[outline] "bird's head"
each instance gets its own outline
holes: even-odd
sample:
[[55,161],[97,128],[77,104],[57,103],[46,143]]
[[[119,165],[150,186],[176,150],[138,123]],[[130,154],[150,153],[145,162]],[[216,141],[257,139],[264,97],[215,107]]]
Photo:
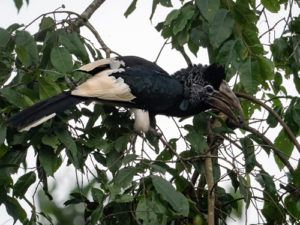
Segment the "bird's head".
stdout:
[[239,100],[233,92],[225,80],[225,71],[223,67],[216,64],[213,64],[207,67],[201,67],[200,75],[194,76],[193,82],[191,82],[190,87],[189,99],[190,103],[195,106],[203,104],[203,102],[216,109],[224,113],[232,119],[236,123],[244,123],[244,117]]

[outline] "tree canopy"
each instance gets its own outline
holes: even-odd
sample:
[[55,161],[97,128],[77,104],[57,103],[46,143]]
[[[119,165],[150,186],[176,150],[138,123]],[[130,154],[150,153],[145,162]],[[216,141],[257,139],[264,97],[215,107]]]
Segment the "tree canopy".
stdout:
[[[6,125],[7,118],[33,104],[72,88],[87,79],[87,74],[74,70],[82,65],[95,60],[117,55],[117,49],[112,50],[101,37],[101,32],[88,21],[107,0],[95,0],[82,12],[72,12],[62,7],[33,19],[31,24],[15,24],[0,29],[0,205],[4,205],[11,218],[24,224],[74,224],[74,217],[87,224],[230,224],[236,218],[246,215],[251,208],[257,212],[253,216],[257,224],[298,224],[300,220],[300,168],[299,164],[300,146],[299,142],[300,128],[300,16],[292,13],[295,9],[299,12],[300,4],[298,0],[196,0],[188,1],[154,0],[149,13],[151,21],[158,7],[166,7],[170,9],[164,21],[153,25],[165,41],[164,47],[169,44],[183,56],[188,65],[192,64],[191,56],[206,48],[210,63],[219,63],[225,67],[228,81],[239,98],[246,120],[245,124],[231,124],[224,114],[209,110],[192,118],[173,119],[178,135],[166,139],[166,131],[161,131],[158,124],[152,123],[153,130],[145,134],[137,133],[133,130],[133,120],[130,112],[126,109],[86,102],[27,132],[20,132]],[[48,180],[60,169],[67,165],[75,168],[74,176],[65,179],[77,179],[77,186],[65,196],[64,208],[56,204]],[[124,17],[130,17],[137,9],[138,0],[133,0],[124,12]],[[82,36],[80,31],[84,26],[101,46],[100,50],[87,36]],[[31,150],[37,165],[32,168],[27,166]],[[27,28],[34,23],[39,24],[39,30],[30,33]],[[14,0],[17,10],[21,9],[26,1]],[[267,30],[261,30],[261,23],[266,23]],[[174,2],[181,2],[180,7],[173,7]],[[31,211],[24,210],[24,205],[30,206]],[[58,20],[56,15],[63,15],[64,19]],[[266,161],[273,166],[268,167]]]

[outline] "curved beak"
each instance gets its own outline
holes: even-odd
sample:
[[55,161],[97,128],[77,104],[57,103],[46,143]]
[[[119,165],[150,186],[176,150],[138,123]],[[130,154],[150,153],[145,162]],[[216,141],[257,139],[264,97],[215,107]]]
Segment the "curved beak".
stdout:
[[220,86],[219,91],[214,91],[214,93],[209,97],[208,102],[211,106],[224,113],[237,123],[239,124],[244,122],[244,116],[239,100],[236,96],[232,91],[226,81],[223,80]]

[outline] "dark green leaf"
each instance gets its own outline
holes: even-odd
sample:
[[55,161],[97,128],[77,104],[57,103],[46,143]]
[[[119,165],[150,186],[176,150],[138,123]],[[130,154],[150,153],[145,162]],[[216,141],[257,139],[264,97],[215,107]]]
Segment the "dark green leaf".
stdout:
[[238,186],[239,188],[239,181],[238,181],[236,172],[232,170],[227,170],[227,172],[231,180],[231,182],[234,188],[234,189],[236,193]]
[[[37,46],[31,34],[26,31],[16,31],[16,49],[19,57],[20,57],[21,62],[27,66],[34,66],[38,65],[39,61]],[[21,55],[19,56],[19,52]]]
[[19,178],[14,186],[13,191],[13,195],[17,197],[22,198],[25,194],[30,186],[36,181],[36,176],[35,172],[30,172],[23,175]]
[[158,222],[158,217],[153,208],[154,208],[153,202],[152,201],[147,199],[144,197],[139,200],[136,210],[136,217],[144,222],[142,223],[146,225],[155,224],[162,224]]
[[49,98],[58,94],[61,93],[61,89],[60,88],[57,84],[57,83],[50,79],[46,77],[40,77],[39,79],[38,77],[39,89],[39,95],[41,100],[43,100]]
[[53,151],[53,150],[48,147],[44,146],[39,152],[38,157],[41,164],[47,175],[48,176],[53,176],[54,174],[60,166],[62,162],[62,161],[61,157],[56,155]]
[[255,153],[254,150],[254,146],[252,141],[249,137],[245,137],[245,138],[240,139],[240,142],[243,148],[243,152],[245,157],[246,168],[246,172],[249,173],[251,172],[254,167],[256,163]]
[[123,135],[125,136],[121,136],[115,141],[115,145],[114,145],[116,150],[119,152],[123,152],[125,149],[126,151],[127,145],[128,144],[130,140],[130,136],[128,135]]
[[265,53],[264,49],[258,37],[258,31],[256,26],[252,24],[250,25],[249,25],[242,30],[242,34],[244,39],[244,42],[248,49],[253,53],[260,55]]
[[61,143],[63,143],[67,150],[70,150],[72,153],[73,157],[76,157],[77,155],[77,151],[78,153],[76,143],[74,141],[72,137],[69,133],[69,132],[65,130],[60,130],[62,131],[56,131],[56,136],[57,134],[59,141],[60,139]]
[[246,208],[248,209],[252,195],[246,180],[241,176],[238,176],[239,180],[239,187],[241,195],[244,197],[244,200],[246,204]]
[[297,103],[292,109],[292,116],[293,120],[297,125],[300,129],[300,103]]
[[191,30],[190,38],[194,44],[198,45],[196,46],[208,47],[209,45],[209,39],[208,34],[203,28],[203,26],[197,26]]
[[7,178],[9,175],[17,172],[19,168],[20,164],[20,163],[24,161],[27,153],[27,151],[23,149],[18,150],[14,149],[10,149],[0,160],[0,179],[5,178]]
[[280,9],[280,5],[278,0],[262,0],[261,2],[265,8],[269,10],[270,12],[277,13]]
[[125,156],[124,157],[122,161],[122,164],[127,164],[133,161],[137,158],[137,155],[135,154],[128,154]]
[[56,47],[52,49],[51,52],[50,56],[51,62],[55,68],[59,71],[64,73],[71,72],[73,69],[73,65],[72,58],[70,54],[67,50],[67,49],[63,47],[59,48],[60,47]]
[[231,35],[234,23],[234,20],[231,15],[229,11],[225,9],[219,9],[216,14],[210,28],[209,29],[209,34],[210,42],[214,48],[217,48]]
[[137,0],[133,0],[129,7],[127,9],[125,13],[124,12],[125,17],[128,17],[136,8],[136,6]]
[[258,85],[260,84],[259,74],[260,74],[259,66],[257,61],[251,57],[249,57],[243,62],[242,62],[239,70],[240,72],[240,79],[245,89],[248,93],[252,94],[256,93],[258,89]]
[[205,138],[201,135],[202,134],[197,132],[193,130],[187,134],[186,138],[189,142],[194,150],[199,154],[203,153],[207,145]]
[[8,88],[10,87],[7,87],[0,89],[1,94],[7,99],[7,101],[11,103],[11,104],[16,106],[20,108],[25,108],[33,104],[33,103],[27,96],[23,95],[22,95],[14,89]]
[[194,9],[193,7],[189,5],[190,6],[184,7],[182,8],[178,17],[176,20],[176,22],[173,27],[173,34],[175,35],[179,33],[180,31],[184,30],[185,27],[189,20],[193,17],[194,13]]
[[42,143],[49,146],[53,148],[54,151],[57,150],[59,143],[58,137],[53,135],[44,135],[42,138]]
[[88,58],[88,54],[85,47],[84,46],[77,33],[77,32],[68,33],[63,30],[59,32],[59,41],[69,52],[74,54],[84,62],[87,63],[89,59]]
[[[283,154],[282,154],[286,159],[290,159],[289,158],[293,150],[294,145],[293,144],[287,136],[284,130],[285,129],[282,129],[279,134],[276,138],[274,144]],[[277,164],[280,169],[281,170],[284,166],[284,165],[279,158],[275,155],[275,160]]]
[[10,40],[10,36],[9,32],[4,29],[0,28],[0,47],[4,47],[8,42]]
[[[272,201],[278,201],[277,192],[277,190],[275,184],[273,180],[274,178],[269,175],[268,173],[263,170],[261,170],[259,175],[257,175],[256,179],[265,190],[264,190],[267,194],[268,197],[266,198]],[[273,199],[270,199],[271,198]]]
[[104,199],[104,195],[102,191],[101,190],[96,188],[92,188],[91,190],[92,196],[94,201],[97,202],[102,203]]
[[19,13],[21,6],[22,8],[23,2],[23,0],[14,0],[15,5],[17,8]]
[[91,223],[89,224],[94,225],[99,224],[97,223],[102,216],[103,214],[103,207],[104,206],[100,205],[92,212],[91,217]]
[[0,186],[0,204],[4,204],[6,208],[6,210],[9,215],[13,217],[15,223],[18,219],[22,223],[24,223],[27,217],[25,210],[24,210],[16,199],[9,196],[7,196],[6,192],[3,186]]
[[7,129],[7,127],[5,123],[0,116],[0,146],[2,145],[6,137]]
[[270,60],[263,56],[259,56],[258,59],[258,61],[260,68],[261,75],[264,80],[273,80],[274,78],[274,63]]
[[218,10],[220,5],[220,1],[218,0],[196,0],[196,3],[201,13],[206,20],[210,23],[212,22],[215,15]]
[[126,168],[121,169],[116,175],[113,180],[113,182],[117,187],[121,188],[125,188],[133,181],[133,177],[138,173],[139,169],[135,167],[124,167]]
[[181,193],[175,190],[171,183],[162,178],[161,177],[152,175],[151,177],[152,181],[153,184],[157,192],[160,194],[161,198],[168,202],[176,212],[183,216],[188,216],[189,212],[189,204],[187,198]]
[[164,23],[164,25],[171,25],[172,22],[179,16],[180,12],[180,10],[176,9],[173,10],[168,14]]

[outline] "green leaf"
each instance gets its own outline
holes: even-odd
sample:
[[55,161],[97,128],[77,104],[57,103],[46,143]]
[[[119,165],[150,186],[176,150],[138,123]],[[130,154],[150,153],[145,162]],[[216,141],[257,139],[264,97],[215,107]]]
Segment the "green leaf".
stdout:
[[180,10],[176,9],[173,10],[168,14],[164,23],[165,26],[171,25],[172,22],[176,19],[177,19],[180,13]]
[[[298,103],[291,109],[292,111],[292,117],[294,122],[296,123],[299,128],[300,128],[300,103]],[[1,144],[1,140],[0,142]]]
[[46,172],[47,176],[53,176],[54,174],[60,166],[62,162],[62,161],[61,157],[56,155],[53,151],[53,150],[48,147],[45,146],[38,151],[38,158],[43,168]]
[[7,132],[7,127],[3,119],[0,117],[0,146],[2,145],[5,140]]
[[207,145],[205,138],[199,133],[195,131],[190,131],[186,136],[186,138],[189,142],[194,150],[199,154],[203,153],[204,152]]
[[58,138],[61,142],[61,144],[62,142],[68,151],[69,149],[72,153],[73,157],[76,157],[77,155],[77,147],[75,142],[72,137],[69,133],[69,132],[65,130],[60,130],[62,131],[57,131],[55,132],[58,137]]
[[220,6],[220,1],[218,0],[196,0],[196,3],[201,13],[206,20],[210,23],[212,22],[214,17]]
[[[275,177],[271,177],[268,173],[263,170],[261,170],[259,175],[256,176],[256,179],[265,190],[264,190],[268,195],[267,199],[271,200],[272,201],[278,201],[277,190],[274,181],[273,182],[274,178]],[[272,199],[269,198],[271,197]]]
[[193,8],[190,4],[189,6],[183,7],[180,11],[180,13],[178,17],[175,21],[176,21],[173,27],[173,34],[175,35],[177,34],[184,29],[190,19],[193,17],[194,13],[194,6]]
[[232,170],[227,170],[227,172],[231,180],[232,185],[234,188],[235,192],[236,192],[239,186],[239,181],[238,181],[236,172]]
[[1,184],[0,189],[0,205],[3,204],[5,205],[7,213],[14,219],[14,224],[17,220],[21,220],[20,221],[23,225],[27,217],[25,210],[22,208],[18,201],[14,198],[12,198],[6,194],[6,192],[3,186]]
[[62,29],[59,33],[59,43],[61,43],[69,52],[74,54],[84,62],[86,63],[89,61],[88,54],[85,47],[84,46],[77,33],[77,32],[68,33],[63,30]]
[[246,204],[246,208],[248,209],[252,195],[251,190],[250,192],[249,187],[246,180],[241,176],[238,176],[239,180],[239,187],[241,195],[244,197],[244,200]]
[[53,135],[44,135],[42,138],[42,143],[49,146],[53,148],[54,151],[56,151],[58,147],[59,143],[58,137]]
[[15,6],[17,7],[18,11],[19,12],[23,4],[23,0],[14,0]]
[[54,47],[51,51],[50,56],[51,62],[55,68],[59,71],[64,73],[71,72],[73,69],[73,65],[72,58],[70,54],[66,48],[62,47]]
[[36,181],[36,176],[35,172],[30,172],[21,176],[17,181],[13,188],[13,195],[17,197],[22,198],[25,194],[30,186]]
[[229,11],[225,9],[219,9],[216,14],[212,23],[209,29],[209,34],[210,42],[214,48],[217,48],[231,35],[234,23],[234,20],[231,15]]
[[104,199],[104,197],[105,197],[103,193],[100,189],[94,188],[92,188],[91,191],[92,196],[94,201],[97,202],[102,203]]
[[93,225],[99,224],[97,223],[102,216],[103,214],[103,207],[104,206],[100,205],[92,212],[91,216],[91,220],[90,224]]
[[[293,150],[294,145],[293,144],[287,136],[284,130],[285,129],[282,129],[279,134],[276,138],[274,142],[274,145],[284,154],[282,154],[284,158],[289,159]],[[280,169],[281,170],[284,166],[284,165],[279,158],[275,155],[274,154],[275,160],[277,164]]]
[[134,167],[127,167],[123,168],[119,171],[118,172],[115,177],[114,176],[113,182],[116,186],[120,188],[124,188],[128,187],[131,182],[133,181],[133,177],[136,175],[139,170],[138,168]]
[[61,93],[61,89],[60,88],[57,84],[57,83],[50,79],[46,77],[40,77],[38,78],[39,88],[39,95],[41,100],[43,100],[49,98],[58,94]]
[[277,13],[280,9],[280,5],[278,0],[262,0],[261,2],[265,8],[269,10],[270,12]]
[[129,163],[136,159],[137,157],[137,155],[135,154],[127,154],[122,160],[122,164],[124,164],[124,165]]
[[246,169],[246,173],[250,173],[253,169],[255,167],[256,161],[254,147],[252,140],[249,137],[245,137],[240,139],[240,142],[243,148],[243,152],[245,157]]
[[22,95],[14,89],[7,87],[0,89],[0,93],[6,98],[8,102],[20,108],[25,108],[29,106],[28,102],[25,100],[29,98],[28,97],[24,95]]
[[127,18],[136,8],[137,0],[133,0],[129,7],[127,9],[125,13],[124,14],[125,17]]
[[2,47],[6,46],[6,45],[9,41],[10,40],[10,36],[9,32],[4,29],[0,28],[0,47]]
[[44,42],[47,36],[47,33],[50,32],[54,32],[55,28],[55,21],[50,17],[44,17],[39,25],[39,30],[34,36],[36,40],[40,42]]
[[22,149],[16,150],[18,149],[9,149],[5,155],[0,159],[0,181],[2,178],[6,178],[11,174],[13,174],[17,172],[19,168],[21,162],[25,162],[24,161],[26,157],[27,151],[21,148]]
[[197,26],[191,30],[190,38],[194,44],[198,45],[196,46],[208,47],[209,45],[209,36],[207,32],[203,29],[203,26]]
[[259,84],[260,84],[259,74],[260,74],[259,66],[257,60],[253,59],[252,57],[248,57],[245,61],[241,63],[241,65],[239,69],[240,75],[240,80],[243,85],[245,89],[248,93],[253,94],[257,92]]
[[123,135],[125,136],[120,136],[115,142],[115,146],[114,144],[116,151],[120,152],[124,152],[122,151],[126,150],[128,142],[129,144],[130,139],[130,135]]
[[39,62],[39,57],[36,43],[31,35],[31,34],[26,31],[16,31],[16,49],[22,63],[27,66],[37,66]]
[[260,40],[258,37],[258,31],[257,27],[253,24],[247,24],[247,26],[243,28],[242,33],[243,39],[244,37],[244,42],[247,47],[251,52],[247,54],[255,54],[260,55],[265,54],[264,48],[260,42]]
[[264,80],[273,80],[274,78],[274,63],[270,60],[263,56],[259,56],[258,58],[258,62],[260,67],[261,75]]
[[176,212],[183,216],[188,216],[189,212],[189,204],[187,198],[181,193],[175,190],[171,183],[162,178],[161,177],[152,175],[151,177],[152,181],[153,184],[157,192],[160,194],[161,198],[168,202]]

